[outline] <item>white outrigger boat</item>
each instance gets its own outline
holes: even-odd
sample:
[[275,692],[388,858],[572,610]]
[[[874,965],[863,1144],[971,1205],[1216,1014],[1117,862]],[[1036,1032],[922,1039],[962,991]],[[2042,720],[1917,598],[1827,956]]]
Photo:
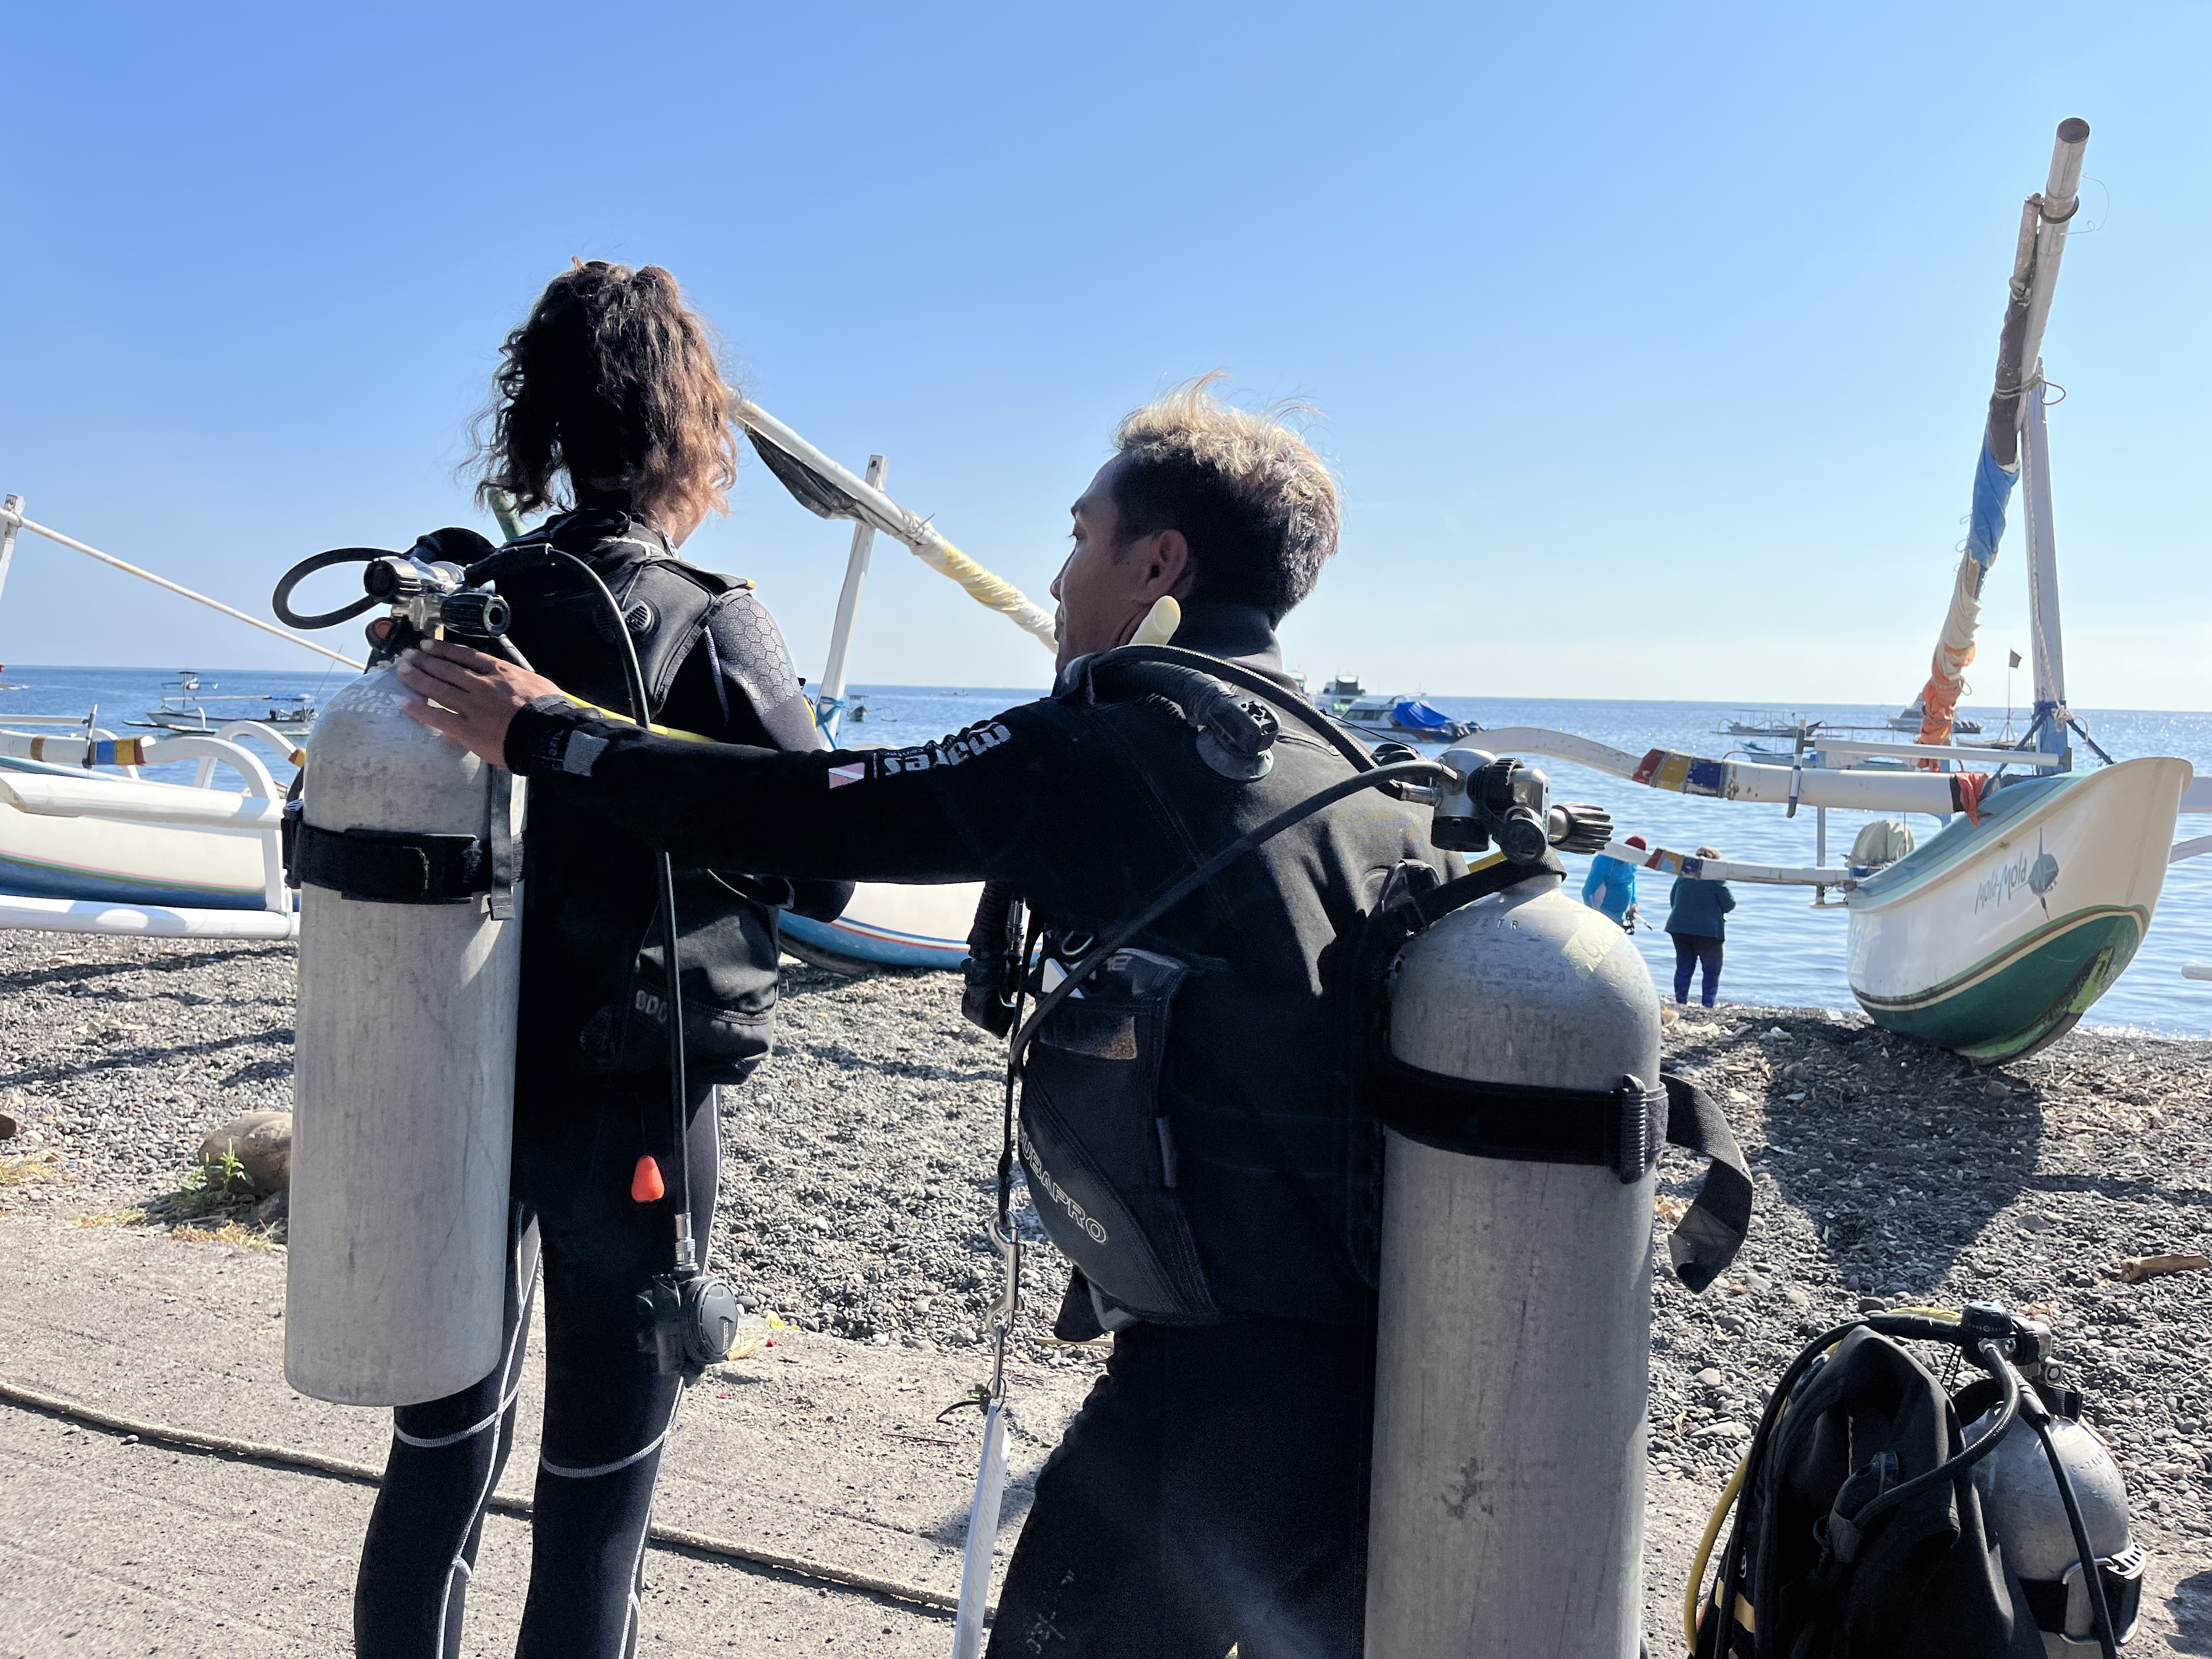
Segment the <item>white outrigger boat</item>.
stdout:
[[[2027,205],[1975,491],[1972,527],[1927,690],[1919,743],[1862,741],[1809,722],[1795,726],[1792,754],[1718,760],[1655,749],[1640,757],[1567,733],[1528,727],[1483,732],[1485,749],[1573,761],[1640,785],[1717,799],[1813,809],[1816,861],[1802,868],[1714,860],[1612,844],[1610,854],[1665,872],[1816,889],[1816,905],[1839,891],[1848,915],[1850,985],[1877,1024],[1987,1061],[2017,1056],[2063,1036],[2126,969],[2152,922],[2169,862],[2212,850],[2212,835],[2170,847],[2178,811],[2212,811],[2212,781],[2194,783],[2186,761],[2152,757],[2075,772],[2069,732],[2098,753],[2065,701],[2039,346],[2074,204],[2087,124],[2062,124],[2049,185]],[[75,720],[67,735],[0,731],[0,927],[242,937],[283,937],[297,927],[278,866],[275,785],[245,742],[289,748],[265,722],[234,722],[211,734],[123,740]],[[1053,618],[884,492],[881,457],[859,478],[753,404],[738,414],[761,457],[803,505],[855,526],[816,714],[833,739],[846,707],[847,659],[875,533],[885,532],[1052,648]],[[1953,715],[1972,655],[1980,590],[2003,532],[2007,500],[2023,477],[2034,629],[2036,717],[2019,747],[1957,746]],[[866,883],[836,924],[787,916],[784,934],[794,951],[837,967],[957,968],[979,888]],[[1828,864],[1825,820],[1828,809],[1933,814],[1948,821],[1927,843],[1887,861]],[[353,660],[31,522],[12,495],[0,507],[0,584],[20,529],[27,529],[355,668]],[[197,787],[139,781],[134,767],[187,757],[201,763]],[[242,793],[207,787],[217,763],[240,775]],[[1323,707],[1360,688],[1338,681],[1320,694]]]
[[[166,691],[156,707],[145,712],[144,719],[130,724],[180,732],[212,735],[225,726],[246,720],[264,725],[285,737],[302,740],[311,730],[318,712],[313,696],[310,693],[219,694],[219,687],[203,688],[198,674],[185,670],[178,675],[174,690]],[[210,712],[210,705],[228,705]]]
[[[283,876],[280,841],[283,794],[269,763],[297,765],[301,755],[292,737],[258,720],[234,720],[184,734],[123,738],[98,726],[94,717],[0,715],[0,929],[210,939],[283,939],[296,934],[296,911]],[[353,668],[359,662],[144,570],[27,518],[18,495],[0,502],[0,592],[24,530]],[[197,765],[191,785],[143,779],[140,769],[188,760]],[[217,768],[227,768],[238,781],[235,789],[214,787]]]
[[[122,738],[85,718],[0,715],[0,928],[198,938],[284,938],[297,934],[296,908],[283,879],[280,841],[283,794],[251,743],[296,766],[304,757],[289,733],[267,720],[204,721],[174,735]],[[857,520],[823,682],[815,698],[818,720],[834,738],[845,703],[846,661],[875,532],[881,529],[1053,649],[1053,617],[962,553],[925,521],[882,493],[880,457],[863,482],[749,403],[741,416],[756,446],[800,501],[823,515]],[[957,969],[981,889],[977,884],[915,886],[864,882],[840,921],[828,925],[787,915],[784,936],[797,953],[849,972],[883,966]],[[21,532],[27,531],[356,670],[359,661],[176,584],[27,518],[20,495],[0,503],[0,592]],[[199,764],[193,786],[143,780],[140,768],[188,759]],[[237,792],[209,787],[219,764],[238,775]],[[511,536],[521,528],[502,513],[501,527]]]
[[[1916,703],[1918,742],[1849,741],[1803,725],[1787,764],[1715,760],[1655,750],[1640,758],[1559,733],[1530,730],[1485,732],[1485,748],[1574,760],[1644,785],[1721,799],[1813,806],[1819,824],[1815,867],[1796,870],[1608,847],[1611,854],[1666,872],[1841,890],[1848,915],[1848,975],[1853,994],[1877,1024],[1987,1062],[2021,1056],[2063,1036],[2130,964],[2152,922],[2169,863],[2212,849],[2212,836],[2172,845],[2178,811],[2212,811],[2212,783],[2195,783],[2187,761],[2158,757],[2111,763],[2069,710],[2064,681],[2040,345],[2077,193],[2087,123],[2061,124],[2047,187],[2026,204],[1974,491],[1971,529],[1928,684]],[[1956,746],[1954,711],[1973,653],[1980,592],[2002,536],[2010,492],[2024,479],[2036,697],[2033,723],[2018,748]],[[1883,865],[1826,865],[1826,810],[1932,812],[1949,821],[1925,843]],[[2070,732],[2107,763],[2097,771],[2075,772]]]

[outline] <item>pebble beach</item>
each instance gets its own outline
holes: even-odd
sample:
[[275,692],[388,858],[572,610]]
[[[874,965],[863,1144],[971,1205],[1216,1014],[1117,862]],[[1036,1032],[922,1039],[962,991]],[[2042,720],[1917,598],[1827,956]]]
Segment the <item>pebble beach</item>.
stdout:
[[[1700,1297],[1657,1271],[1651,1372],[1651,1453],[1655,1472],[1716,1492],[1741,1451],[1773,1379],[1809,1336],[1854,1312],[1881,1306],[1994,1298],[2049,1320],[2157,1545],[2212,1564],[2212,1272],[2187,1267],[2130,1280],[2130,1262],[2212,1253],[2212,1044],[2079,1030],[2039,1056],[1987,1071],[1887,1036],[1855,1014],[1728,1006],[1688,1012],[1667,1029],[1668,1060],[1717,1092],[1753,1167],[1759,1200],[1749,1240],[1732,1272]],[[811,1330],[866,1344],[945,1352],[979,1343],[1000,1272],[984,1231],[999,1145],[1003,1048],[960,1020],[953,975],[895,974],[848,979],[787,959],[779,1050],[745,1085],[726,1091],[722,1187],[713,1257],[750,1305]],[[212,1209],[179,1203],[204,1133],[243,1112],[289,1108],[295,948],[0,933],[0,1210],[104,1224],[214,1230],[251,1248],[282,1249],[283,1221],[250,1197]],[[1031,1268],[1023,1346],[1035,1364],[1093,1368],[1100,1354],[1045,1340],[1066,1271],[1026,1210]],[[1674,1151],[1662,1165],[1655,1237],[1693,1194],[1700,1170]]]

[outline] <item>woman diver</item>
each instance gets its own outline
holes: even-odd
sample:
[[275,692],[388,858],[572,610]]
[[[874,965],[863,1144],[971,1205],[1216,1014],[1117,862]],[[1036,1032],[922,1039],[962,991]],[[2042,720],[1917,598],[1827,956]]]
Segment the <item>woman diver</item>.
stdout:
[[[635,1651],[650,1500],[682,1389],[640,1346],[639,1296],[670,1266],[673,1217],[685,1199],[667,1058],[654,855],[617,830],[550,798],[533,803],[525,842],[523,952],[503,1363],[469,1389],[399,1410],[356,1584],[355,1644],[363,1659],[451,1659],[460,1651],[463,1611],[489,1498],[512,1446],[530,1303],[542,1270],[547,1304],[546,1406],[535,1498],[532,1567],[518,1654],[615,1656]],[[503,490],[521,514],[555,509],[524,541],[543,541],[586,562],[614,594],[636,647],[656,723],[718,741],[800,751],[824,747],[776,625],[750,586],[683,563],[675,553],[709,512],[725,512],[737,458],[714,339],[664,270],[592,261],[561,273],[503,344],[478,496]],[[744,1079],[769,1047],[777,990],[778,908],[834,920],[850,884],[758,880],[734,872],[677,871],[691,1223],[702,1261],[715,1203],[720,1152],[715,1085]],[[620,640],[603,599],[577,573],[550,560],[538,573],[500,584],[514,611],[508,637],[540,672],[580,698],[629,711]]]

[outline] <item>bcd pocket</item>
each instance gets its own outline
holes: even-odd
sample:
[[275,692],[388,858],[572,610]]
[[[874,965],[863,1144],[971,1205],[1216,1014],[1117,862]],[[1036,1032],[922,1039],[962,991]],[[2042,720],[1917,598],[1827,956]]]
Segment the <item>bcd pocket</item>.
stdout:
[[[721,1084],[742,1081],[770,1049],[776,1000],[779,933],[775,912],[700,872],[679,872],[677,876],[683,1023],[687,1073],[693,1082]],[[580,1035],[584,1054],[599,1067],[617,1076],[657,1071],[668,1066],[666,977],[661,925],[656,914],[622,984],[619,1000],[592,1013]]]
[[1152,951],[1119,951],[1039,1025],[1023,1067],[1022,1156],[1034,1202],[1048,1233],[1101,1294],[1139,1318],[1159,1323],[1198,1323],[1218,1318],[1177,1194],[1172,1129],[1159,1109],[1158,1084],[1172,1000],[1188,969]]

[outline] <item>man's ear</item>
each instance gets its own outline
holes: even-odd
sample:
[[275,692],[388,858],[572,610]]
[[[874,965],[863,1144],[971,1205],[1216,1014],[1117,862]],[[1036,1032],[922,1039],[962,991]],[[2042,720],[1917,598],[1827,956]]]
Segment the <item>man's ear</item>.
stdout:
[[1188,540],[1180,530],[1170,529],[1145,538],[1145,575],[1139,586],[1140,595],[1147,603],[1163,597],[1186,597],[1195,579]]

